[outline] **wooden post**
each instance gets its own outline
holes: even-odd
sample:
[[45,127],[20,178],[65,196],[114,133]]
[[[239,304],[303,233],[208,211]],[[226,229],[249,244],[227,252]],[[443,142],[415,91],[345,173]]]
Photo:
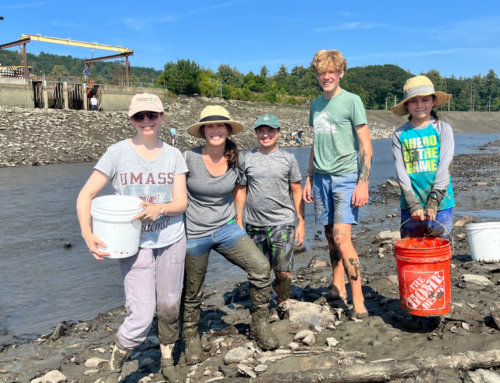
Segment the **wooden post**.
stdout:
[[130,86],[129,79],[129,65],[128,56],[125,56],[126,62],[126,86],[128,87]]
[[30,78],[30,74],[29,74],[27,58],[26,48],[26,44],[24,43],[22,46],[23,57],[24,69],[24,78],[27,80],[31,79]]

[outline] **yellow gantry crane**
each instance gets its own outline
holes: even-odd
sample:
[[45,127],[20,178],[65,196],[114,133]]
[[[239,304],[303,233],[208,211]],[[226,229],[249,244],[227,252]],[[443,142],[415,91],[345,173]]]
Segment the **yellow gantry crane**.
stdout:
[[24,75],[26,79],[29,79],[26,51],[26,43],[33,41],[61,44],[86,48],[105,50],[119,52],[118,54],[114,55],[99,57],[97,58],[85,59],[85,66],[93,62],[121,58],[125,57],[126,65],[126,85],[129,86],[130,71],[128,57],[133,55],[133,50],[119,46],[113,46],[96,43],[98,42],[91,43],[78,41],[70,39],[65,39],[28,34],[24,34],[18,40],[10,43],[0,45],[0,50],[19,45],[22,49],[23,53],[24,69]]

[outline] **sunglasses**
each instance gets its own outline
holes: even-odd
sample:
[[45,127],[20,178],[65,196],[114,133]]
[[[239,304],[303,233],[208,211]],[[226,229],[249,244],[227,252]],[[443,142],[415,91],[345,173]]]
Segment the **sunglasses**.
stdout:
[[143,121],[145,118],[146,115],[150,121],[155,121],[158,119],[159,115],[159,113],[157,112],[140,112],[133,115],[132,118],[134,121],[139,122]]

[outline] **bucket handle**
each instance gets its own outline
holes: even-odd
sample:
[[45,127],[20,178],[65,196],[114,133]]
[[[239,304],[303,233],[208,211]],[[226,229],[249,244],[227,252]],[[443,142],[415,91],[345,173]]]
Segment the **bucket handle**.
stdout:
[[[452,255],[454,252],[454,242],[451,234],[443,224],[436,220],[432,221],[435,222],[439,224],[446,232],[449,236],[449,239],[451,244],[452,250]],[[397,231],[399,231],[403,225],[413,219],[414,218],[410,218],[404,222],[398,227]]]

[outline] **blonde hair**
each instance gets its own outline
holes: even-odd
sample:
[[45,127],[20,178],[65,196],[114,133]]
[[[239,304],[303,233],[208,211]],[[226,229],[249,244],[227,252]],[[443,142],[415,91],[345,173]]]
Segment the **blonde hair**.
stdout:
[[333,70],[337,72],[346,72],[347,68],[347,64],[345,59],[340,51],[336,50],[319,50],[315,55],[312,63],[313,67],[317,74],[324,73],[329,67],[333,67]]

